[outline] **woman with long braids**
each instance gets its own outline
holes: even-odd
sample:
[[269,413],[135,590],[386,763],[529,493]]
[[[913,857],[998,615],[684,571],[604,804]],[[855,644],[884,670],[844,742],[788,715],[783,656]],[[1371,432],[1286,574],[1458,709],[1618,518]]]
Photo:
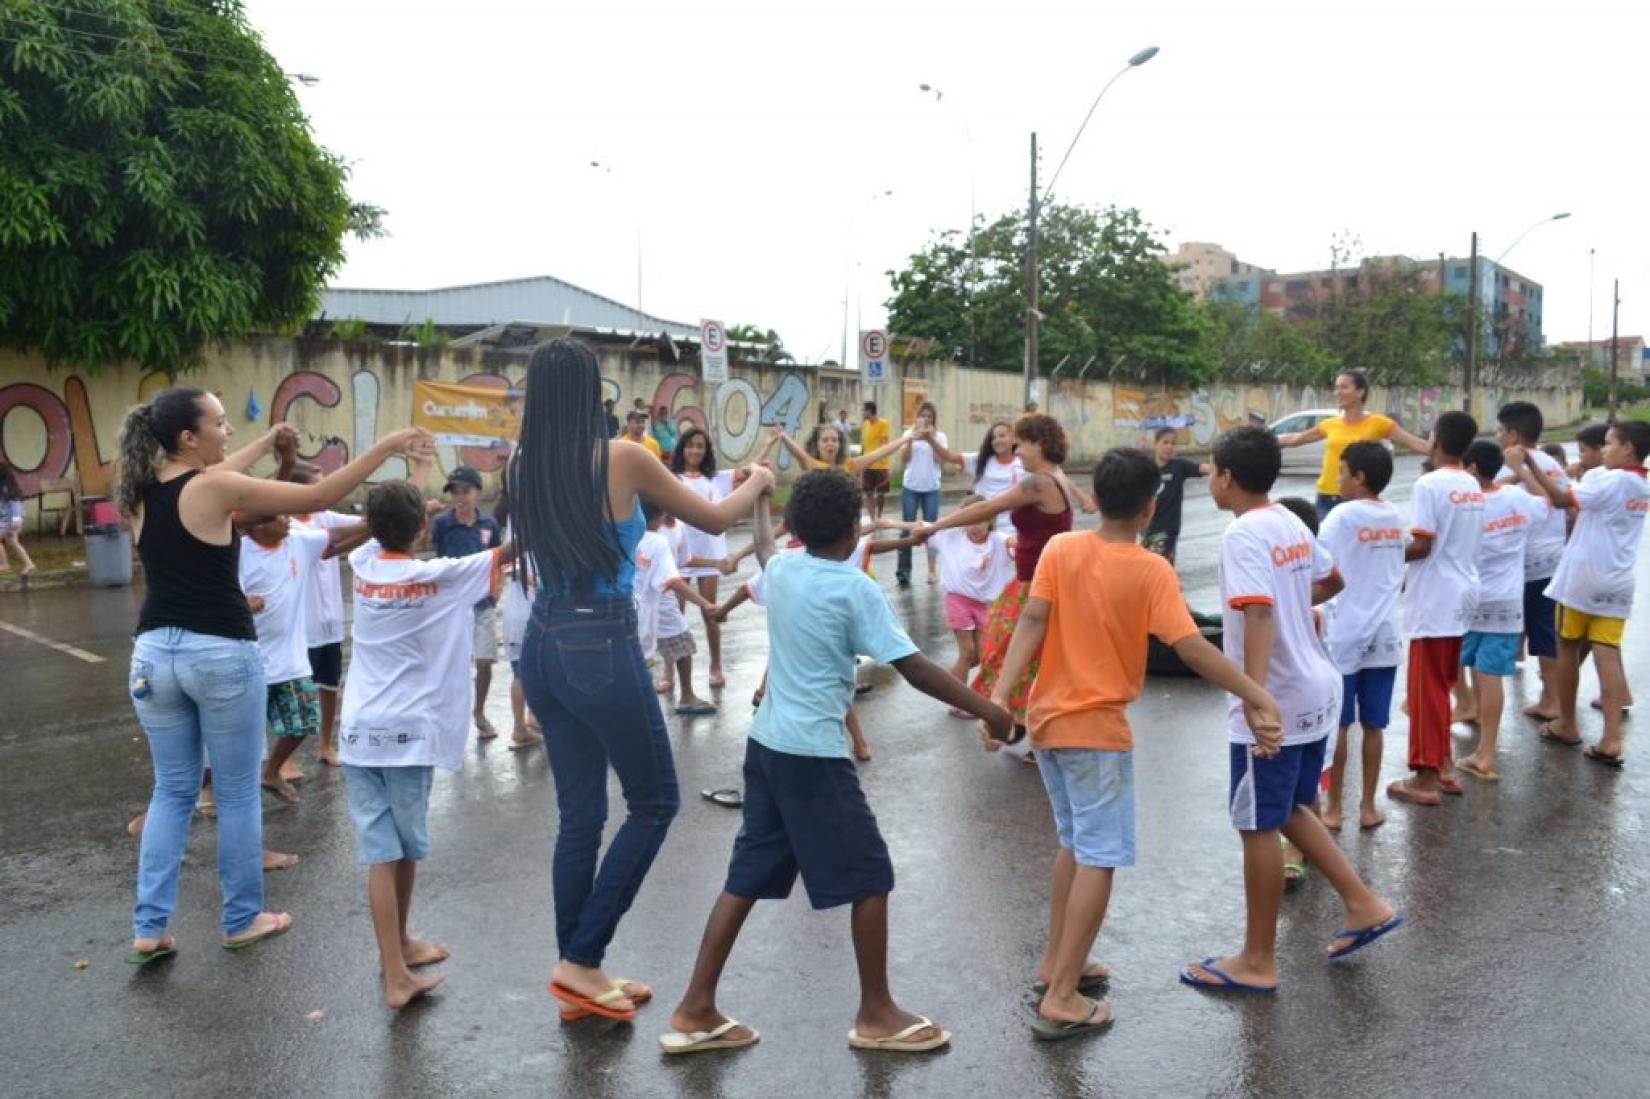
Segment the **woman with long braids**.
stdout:
[[[732,471],[717,472],[715,458],[709,436],[702,428],[691,426],[682,433],[669,459],[672,471],[685,486],[708,503],[714,504],[732,492]],[[711,603],[716,603],[721,566],[728,556],[726,535],[708,533],[684,522],[682,526],[682,551],[679,571],[681,576],[696,583],[700,594]],[[710,613],[702,610],[710,659],[709,686],[715,690],[726,686],[722,665],[721,624]]]
[[[1067,438],[1061,425],[1053,417],[1034,413],[1023,416],[1014,426],[1013,435],[1025,472],[1009,489],[990,499],[964,507],[918,533],[928,535],[954,527],[964,527],[992,519],[1006,511],[1010,516],[1016,535],[1014,551],[1016,574],[993,604],[980,643],[980,667],[972,686],[978,692],[990,698],[1016,625],[1029,598],[1030,586],[1044,545],[1057,534],[1072,530],[1075,509],[1083,503],[1061,468],[1067,452]],[[1011,707],[1016,723],[1016,740],[1023,737],[1027,700],[1041,660],[1035,658],[1012,690]]]
[[[1012,425],[1005,421],[997,421],[990,425],[982,440],[978,453],[973,462],[974,482],[973,494],[989,500],[1011,489],[1025,473],[1024,464],[1016,454]],[[1014,531],[1007,511],[998,513],[995,524],[997,531],[1010,536]]]
[[145,576],[146,593],[135,635],[129,688],[150,748],[155,784],[142,829],[131,961],[140,964],[174,953],[175,941],[165,930],[173,911],[189,823],[208,754],[213,768],[224,947],[237,950],[291,927],[290,914],[263,912],[263,870],[259,773],[264,750],[265,677],[251,613],[237,574],[240,542],[232,526],[232,514],[279,515],[325,511],[336,504],[392,455],[406,451],[429,452],[431,438],[419,428],[394,433],[342,468],[310,485],[254,478],[244,472],[274,450],[285,426],[226,458],[225,445],[234,432],[218,399],[202,389],[175,386],[128,412],[119,434],[116,502],[131,524]]
[[[667,729],[638,641],[633,589],[635,548],[646,528],[639,500],[644,498],[703,532],[720,533],[751,511],[773,482],[771,470],[754,466],[741,486],[713,504],[694,492],[642,448],[609,442],[603,424],[601,379],[596,357],[583,343],[560,337],[536,349],[529,362],[520,443],[510,465],[513,517],[519,550],[533,565],[539,588],[523,645],[522,676],[529,705],[540,720],[557,793],[559,818],[553,866],[558,955],[549,990],[564,1006],[564,1019],[595,1015],[627,1021],[652,993],[644,984],[612,979],[602,969],[606,949],[648,872],[680,803]],[[606,814],[609,766],[618,775],[626,801],[627,817],[597,868]]]

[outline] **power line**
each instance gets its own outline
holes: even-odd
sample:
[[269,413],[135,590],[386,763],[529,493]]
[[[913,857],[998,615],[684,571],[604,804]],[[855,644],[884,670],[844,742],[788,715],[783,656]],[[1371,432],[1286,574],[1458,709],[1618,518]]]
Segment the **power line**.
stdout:
[[[56,50],[101,61],[119,61],[123,58],[117,51],[100,52],[55,41],[42,41],[38,39],[23,39],[0,35],[0,42],[8,42],[15,46],[30,46],[45,45]],[[178,53],[188,53],[192,56],[246,68],[248,59],[216,55],[193,54],[189,51],[172,50]],[[277,63],[274,67],[279,70]]]
[[[186,36],[199,40],[214,38],[210,32],[182,26],[171,26],[165,27],[133,18],[126,18],[120,13],[92,11],[61,4],[46,3],[41,5],[46,12],[59,16],[66,15],[102,20],[111,24],[123,24],[136,27],[148,26],[159,37]],[[82,31],[59,24],[54,24],[58,29],[74,33],[95,33]]]
[[[250,58],[192,50],[166,41],[157,28],[151,28],[170,52],[207,60],[229,63],[246,63]],[[56,24],[52,28],[61,33],[108,41],[118,44],[133,42],[148,45],[140,38],[133,35],[112,35]],[[274,64],[274,59],[270,56],[270,62]],[[265,50],[265,57],[269,56]]]

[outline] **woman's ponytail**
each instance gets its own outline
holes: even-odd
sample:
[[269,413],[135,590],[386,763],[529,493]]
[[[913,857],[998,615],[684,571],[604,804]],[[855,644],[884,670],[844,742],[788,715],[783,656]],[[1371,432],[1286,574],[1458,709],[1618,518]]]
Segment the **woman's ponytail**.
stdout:
[[146,404],[133,407],[126,415],[118,435],[115,480],[116,502],[121,513],[128,517],[134,516],[142,505],[145,489],[156,480],[161,449],[153,431],[151,409]]

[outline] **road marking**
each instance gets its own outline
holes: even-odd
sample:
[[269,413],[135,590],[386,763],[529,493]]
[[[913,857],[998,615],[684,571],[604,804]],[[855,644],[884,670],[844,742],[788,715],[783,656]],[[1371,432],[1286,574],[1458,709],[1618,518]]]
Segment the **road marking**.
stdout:
[[104,658],[74,646],[55,641],[0,619],[0,628],[17,636],[64,653],[88,663],[100,664],[105,662]]

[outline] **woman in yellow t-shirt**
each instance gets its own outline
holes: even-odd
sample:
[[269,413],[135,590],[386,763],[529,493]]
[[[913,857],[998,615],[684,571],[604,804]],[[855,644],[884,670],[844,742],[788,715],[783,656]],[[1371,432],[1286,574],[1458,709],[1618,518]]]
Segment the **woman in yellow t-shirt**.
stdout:
[[1286,448],[1326,441],[1322,466],[1316,486],[1316,510],[1321,521],[1339,502],[1339,469],[1342,453],[1351,442],[1392,439],[1423,455],[1430,453],[1430,442],[1406,430],[1388,416],[1364,411],[1370,385],[1367,375],[1360,371],[1344,370],[1336,376],[1333,391],[1340,415],[1328,419],[1309,430],[1279,437],[1279,445]]

